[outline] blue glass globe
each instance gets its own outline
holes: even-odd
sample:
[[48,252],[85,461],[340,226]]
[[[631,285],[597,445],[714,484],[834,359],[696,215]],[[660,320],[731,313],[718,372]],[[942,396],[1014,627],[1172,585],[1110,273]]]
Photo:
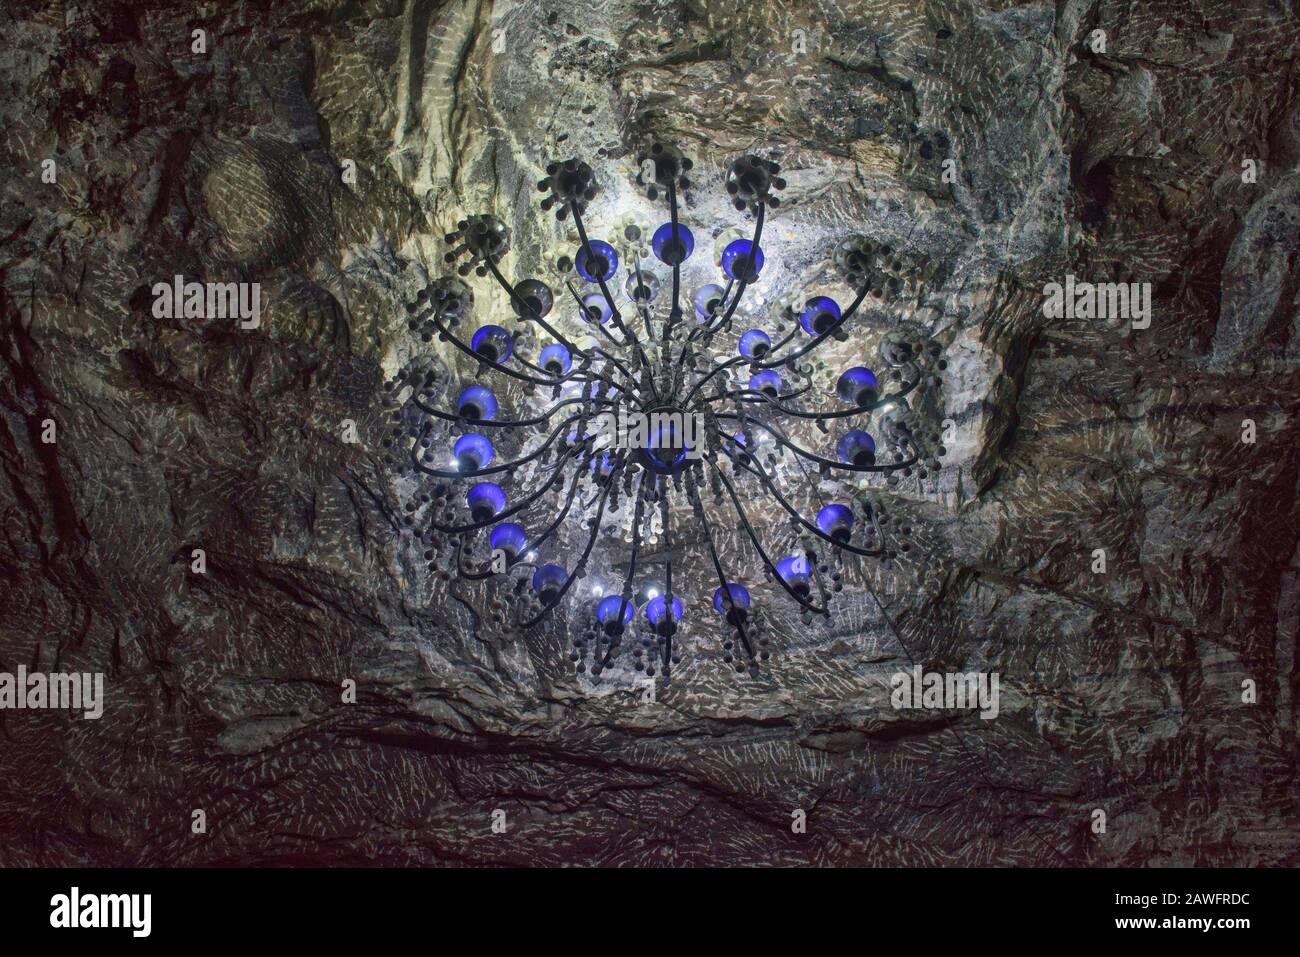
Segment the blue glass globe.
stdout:
[[728,244],[721,257],[723,269],[727,276],[735,280],[753,282],[757,280],[764,263],[764,256],[761,248],[755,247],[750,240],[738,239]]
[[599,240],[590,240],[586,246],[580,248],[575,257],[575,265],[580,275],[589,282],[612,279],[617,269],[618,261],[617,253],[610,244]]
[[665,474],[672,474],[682,465],[692,447],[676,422],[658,426],[650,436],[645,449],[645,454],[653,470]]
[[466,497],[472,520],[475,524],[482,524],[488,521],[506,507],[506,494],[497,484],[484,482],[473,485],[468,491]]
[[532,588],[542,604],[548,607],[555,604],[559,599],[561,590],[565,587],[569,576],[563,566],[554,563],[544,565],[537,569],[532,578]]
[[722,286],[715,284],[708,284],[698,288],[693,298],[693,303],[697,316],[701,321],[709,319],[722,310],[725,291]]
[[800,313],[799,322],[804,331],[813,336],[818,336],[830,331],[841,320],[841,311],[839,305],[831,297],[819,296],[808,301],[804,310]]
[[771,341],[768,335],[759,329],[750,329],[741,336],[738,343],[739,354],[747,358],[761,360],[769,351],[771,347]]
[[672,223],[668,222],[660,226],[653,235],[652,246],[655,256],[662,262],[669,266],[678,265],[686,261],[692,253],[694,248],[693,236],[689,229],[679,223],[676,228],[676,236],[674,240]]
[[842,504],[832,504],[822,508],[818,513],[816,520],[817,527],[826,535],[839,542],[845,542],[849,540],[854,522],[853,512]]
[[625,605],[620,595],[610,595],[600,600],[596,607],[596,615],[601,624],[608,625],[617,621],[619,617],[619,610],[622,606],[622,624],[626,625],[632,620],[634,612],[634,603],[630,598]]
[[526,542],[526,532],[521,525],[506,522],[496,526],[489,535],[489,546],[494,550],[500,549],[505,552],[510,560],[515,559],[524,549]]
[[612,312],[606,299],[600,292],[586,294],[582,299],[583,317],[586,321],[597,321],[602,325],[607,323],[612,318]]
[[543,349],[540,355],[539,365],[546,372],[556,376],[560,376],[568,373],[571,367],[571,359],[569,351],[563,344],[553,343]]
[[837,445],[837,453],[841,462],[857,466],[869,466],[875,464],[875,443],[873,438],[866,432],[859,430],[850,430],[840,439]]
[[[670,616],[665,595],[660,595],[650,600],[645,607],[645,617],[656,627],[660,626]],[[683,614],[683,606],[675,595],[672,600],[671,613],[671,620],[675,623],[681,621]]]
[[836,389],[837,396],[843,401],[860,408],[873,403],[878,399],[878,385],[876,377],[870,370],[860,366],[849,368],[842,373],[837,382]]
[[[714,591],[713,604],[718,613],[726,617],[744,617],[750,605],[750,595],[746,587],[737,583],[728,583],[725,592],[722,586]],[[729,596],[732,608],[727,609],[726,600]]]
[[470,421],[490,421],[494,419],[498,410],[498,403],[492,391],[484,386],[472,385],[462,391],[457,400],[457,413]]
[[806,598],[811,591],[810,584],[811,569],[807,558],[801,555],[785,557],[779,560],[776,566],[777,574],[794,592],[802,598]]
[[485,361],[495,363],[503,363],[510,358],[513,348],[513,339],[509,332],[501,326],[495,325],[483,325],[475,332],[471,340],[471,347],[475,354]]
[[750,377],[749,388],[762,393],[767,396],[774,399],[778,397],[782,383],[779,374],[774,370],[763,370]]
[[472,433],[459,437],[453,446],[453,453],[460,471],[465,472],[476,472],[488,467],[494,459],[494,450],[491,442],[483,435],[476,433]]

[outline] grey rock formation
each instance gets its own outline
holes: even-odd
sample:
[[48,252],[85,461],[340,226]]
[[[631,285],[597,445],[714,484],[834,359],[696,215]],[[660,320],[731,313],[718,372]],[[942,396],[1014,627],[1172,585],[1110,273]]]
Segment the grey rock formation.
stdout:
[[[230,863],[536,864],[1297,864],[1296,655],[1300,543],[1297,16],[1289,3],[898,0],[847,2],[290,2],[210,4],[9,3],[0,17],[0,517],[0,670],[104,672],[107,701],[97,722],[60,710],[0,712],[0,864],[188,865]],[[852,568],[831,620],[808,627],[772,599],[773,658],[755,679],[723,666],[705,559],[689,546],[679,575],[692,602],[682,667],[648,704],[626,666],[592,682],[567,660],[574,622],[561,617],[526,635],[499,624],[503,599],[430,566],[404,505],[419,489],[385,461],[383,388],[402,368],[445,389],[474,371],[445,344],[409,335],[403,304],[443,269],[444,236],[466,213],[494,212],[512,226],[511,277],[530,277],[574,240],[538,209],[535,183],[548,160],[581,154],[599,168],[598,223],[658,214],[633,185],[636,150],[657,137],[680,145],[699,165],[686,220],[705,249],[738,220],[719,187],[728,159],[749,149],[780,158],[790,184],[771,225],[761,302],[835,285],[828,254],[838,239],[865,233],[941,265],[921,297],[868,319],[828,363],[869,362],[894,323],[911,324],[943,345],[943,413],[955,423],[943,472],[880,492],[894,527],[911,527],[913,547],[893,565]],[[890,677],[914,661],[930,670],[999,672],[1000,717],[891,708]],[[1065,277],[1152,283],[1151,326],[1044,316],[1042,287]],[[261,283],[264,309],[257,330],[222,319],[154,317],[151,288],[174,277]],[[476,317],[509,317],[507,299],[476,281]],[[745,548],[732,522],[721,546],[732,557]],[[766,534],[786,534],[778,516],[760,512]],[[610,541],[597,568],[626,560]]]

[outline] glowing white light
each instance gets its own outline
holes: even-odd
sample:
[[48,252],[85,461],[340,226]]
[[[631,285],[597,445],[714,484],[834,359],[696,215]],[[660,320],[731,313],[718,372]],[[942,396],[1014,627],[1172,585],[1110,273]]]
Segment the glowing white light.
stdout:
[[659,593],[656,588],[652,588],[647,591],[647,596],[652,599],[658,597]]
[[883,406],[881,410],[883,412],[887,412],[891,411],[895,408],[895,404],[891,402]]
[[529,551],[526,556],[526,560],[530,562],[534,561],[536,559],[536,555],[535,551]]
[[455,469],[459,470],[459,464],[458,460],[454,457],[449,459],[449,467]]
[[603,587],[598,584],[594,584],[591,589],[593,595],[600,598],[603,594]]

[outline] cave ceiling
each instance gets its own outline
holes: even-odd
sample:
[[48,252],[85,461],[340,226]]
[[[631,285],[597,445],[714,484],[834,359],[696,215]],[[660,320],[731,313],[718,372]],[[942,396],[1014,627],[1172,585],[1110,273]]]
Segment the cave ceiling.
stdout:
[[[59,711],[0,713],[0,864],[130,864],[1296,864],[1296,653],[1300,596],[1297,418],[1300,407],[1300,116],[1296,95],[1297,11],[1287,2],[641,2],[291,2],[190,4],[10,3],[0,15],[0,465],[0,670],[103,672],[104,716],[91,722]],[[542,276],[578,236],[537,206],[548,161],[582,156],[601,186],[588,217],[593,237],[664,216],[635,184],[638,156],[653,141],[675,144],[697,164],[681,215],[699,245],[683,283],[712,281],[714,246],[753,227],[721,188],[730,161],[748,152],[779,160],[787,185],[763,235],[768,262],[743,311],[755,315],[812,290],[852,299],[830,256],[841,240],[865,235],[927,265],[924,282],[820,355],[826,370],[876,363],[883,336],[903,328],[942,347],[928,409],[947,429],[941,470],[891,485],[783,476],[799,507],[868,486],[911,546],[890,563],[851,562],[827,617],[808,622],[761,583],[771,657],[754,676],[725,667],[700,528],[682,508],[675,541],[647,543],[645,575],[671,555],[686,604],[681,663],[650,699],[630,667],[577,674],[569,655],[584,607],[575,601],[534,629],[513,628],[511,589],[458,580],[446,544],[422,539],[421,486],[392,447],[390,397],[418,375],[446,402],[477,370],[448,343],[409,334],[406,304],[449,268],[446,237],[468,214],[494,213],[511,229],[510,279]],[[891,708],[891,676],[916,664],[930,671],[999,673],[999,716]],[[155,314],[152,288],[174,276],[261,284],[261,326]],[[1151,284],[1150,324],[1044,315],[1044,286],[1066,278]],[[474,320],[516,326],[508,296],[473,276]],[[788,544],[789,524],[752,483],[742,496],[764,536]],[[723,556],[739,562],[749,547],[731,512],[708,501]],[[590,568],[607,583],[629,562],[626,539],[602,535]],[[557,543],[560,555],[580,550],[586,529],[574,516]],[[533,402],[517,387],[502,394],[513,410]]]

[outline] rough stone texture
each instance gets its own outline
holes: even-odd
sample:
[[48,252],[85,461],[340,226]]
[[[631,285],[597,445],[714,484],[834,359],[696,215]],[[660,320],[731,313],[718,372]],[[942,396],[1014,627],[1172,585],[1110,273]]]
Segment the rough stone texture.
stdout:
[[[0,16],[0,465],[0,669],[105,671],[108,710],[98,723],[59,712],[0,712],[0,864],[422,863],[427,864],[1297,864],[1296,775],[1300,302],[1296,8],[1285,1],[715,3],[284,2],[204,5],[9,2]],[[480,615],[483,595],[428,568],[402,520],[410,481],[384,463],[382,385],[401,366],[472,373],[446,346],[409,337],[402,305],[426,276],[442,274],[443,234],[467,212],[496,211],[516,233],[508,269],[521,278],[570,240],[536,206],[535,182],[546,159],[580,154],[600,163],[599,226],[626,212],[658,216],[629,182],[636,148],[658,135],[697,159],[701,186],[685,217],[703,243],[738,222],[719,196],[726,160],[749,148],[777,157],[789,171],[788,202],[772,220],[762,298],[833,285],[827,254],[838,237],[865,232],[944,265],[919,301],[868,322],[840,356],[872,361],[878,336],[894,322],[918,323],[946,347],[943,404],[957,431],[939,481],[903,483],[888,504],[915,544],[898,564],[854,570],[830,622],[807,628],[776,606],[770,617],[776,655],[757,680],[723,668],[702,565],[679,572],[692,601],[687,660],[655,704],[642,704],[626,667],[595,683],[570,668],[565,620],[517,637]],[[910,657],[933,670],[998,670],[1002,716],[894,711],[887,681]],[[1043,317],[1041,287],[1066,275],[1153,283],[1151,328]],[[152,317],[150,286],[174,276],[263,283],[263,327]],[[507,315],[504,297],[478,283],[478,316]],[[942,182],[938,133],[949,137],[958,182]],[[188,572],[194,547],[206,549],[207,575]],[[791,810],[807,811],[807,834],[791,833]],[[351,418],[363,442],[344,443],[339,423]],[[207,53],[190,52],[193,28],[207,31]],[[1242,184],[1244,158],[1258,161],[1258,182]],[[358,703],[339,701],[346,678],[358,682]],[[507,811],[508,833],[489,832],[496,808]],[[41,182],[44,158],[57,159],[57,183]],[[39,441],[44,419],[57,422],[57,444]],[[206,811],[208,833],[191,833],[193,809]],[[1108,36],[1104,55],[1084,43],[1099,28]],[[1091,572],[1095,548],[1107,550],[1107,573]],[[1106,834],[1090,829],[1093,808],[1106,810]],[[1240,703],[1247,677],[1259,702]]]

